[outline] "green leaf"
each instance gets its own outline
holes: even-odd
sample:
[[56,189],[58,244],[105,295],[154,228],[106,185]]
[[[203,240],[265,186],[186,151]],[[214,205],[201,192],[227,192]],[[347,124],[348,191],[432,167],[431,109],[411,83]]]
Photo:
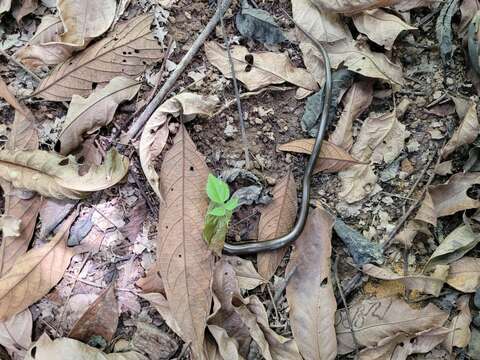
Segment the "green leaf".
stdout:
[[226,214],[226,208],[222,206],[223,207],[216,207],[207,212],[209,213],[208,214],[213,216],[220,217],[225,216]]
[[229,198],[230,194],[229,188],[227,184],[213,175],[209,173],[207,184],[207,194],[210,200],[214,202],[219,204],[223,204]]
[[226,210],[231,211],[233,211],[238,205],[238,197],[232,197],[225,205]]

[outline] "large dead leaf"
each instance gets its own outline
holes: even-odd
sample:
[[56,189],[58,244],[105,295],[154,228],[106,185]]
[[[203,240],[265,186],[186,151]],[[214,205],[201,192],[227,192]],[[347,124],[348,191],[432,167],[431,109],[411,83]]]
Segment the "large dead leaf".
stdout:
[[212,116],[219,103],[218,96],[206,96],[188,92],[184,92],[169,99],[157,108],[145,125],[141,135],[139,147],[139,155],[142,168],[147,180],[161,201],[163,201],[165,195],[160,193],[160,179],[155,167],[155,160],[162,151],[167,141],[169,133],[168,126],[168,119],[169,115],[178,116],[183,113],[184,120],[189,120],[198,115],[207,117]]
[[75,49],[79,49],[79,47],[67,44],[61,42],[61,35],[64,29],[62,21],[58,16],[48,15],[44,15],[35,33],[25,46],[18,50],[15,54],[17,59],[30,68],[35,68],[46,65],[56,65],[64,61],[70,57]]
[[116,9],[116,0],[105,0],[101,1],[93,0],[85,0],[81,1],[71,0],[58,0],[57,5],[65,30],[61,37],[62,42],[82,46],[86,45],[89,41],[101,35],[108,30],[114,20]]
[[109,343],[112,339],[116,330],[119,318],[119,314],[117,300],[115,296],[115,290],[114,286],[115,282],[113,281],[109,286],[100,293],[98,297],[87,309],[69,332],[68,337],[87,343],[93,335],[97,335],[102,337]]
[[[295,180],[292,171],[289,171],[287,175],[278,182],[273,190],[273,201],[265,207],[262,211],[258,227],[258,240],[260,241],[272,239],[284,235],[289,232],[295,221],[297,212],[297,194]],[[273,276],[277,268],[281,262],[288,248],[286,247],[276,250],[257,254],[257,265],[259,274],[268,281]]]
[[161,205],[159,213],[157,257],[160,275],[163,281],[166,295],[171,312],[181,330],[184,340],[191,342],[192,352],[199,360],[204,358],[203,352],[204,332],[212,298],[210,287],[213,269],[213,256],[202,236],[204,217],[208,204],[205,189],[208,173],[208,169],[203,156],[196,149],[196,148],[183,125],[175,136],[173,147],[166,153],[162,166],[160,175],[161,181],[160,186],[165,198],[165,203]]
[[415,30],[416,28],[409,25],[398,17],[381,9],[376,9],[363,12],[352,17],[353,21],[358,31],[364,34],[372,41],[388,50],[391,50],[396,39],[402,31]]
[[285,273],[295,270],[287,285],[286,292],[288,303],[290,307],[289,317],[293,333],[298,345],[301,355],[306,359],[335,359],[337,354],[337,345],[335,333],[335,319],[336,303],[330,271],[331,243],[331,236],[334,218],[324,210],[318,208],[311,212],[301,236],[297,240]]
[[[428,304],[425,308],[419,309],[413,309],[405,302],[397,298],[390,297],[382,299],[368,299],[349,307],[355,334],[359,346],[375,347],[381,340],[401,333],[413,335],[422,331],[442,326],[448,317],[448,313],[444,312],[432,304]],[[339,354],[346,354],[355,350],[355,344],[347,318],[345,310],[341,310],[336,312],[336,329]]]
[[[344,149],[325,140],[324,139],[314,170],[314,174],[321,172],[332,173],[338,172],[347,169],[356,164],[361,164],[362,162],[355,159]],[[311,154],[313,150],[315,139],[303,139],[295,140],[279,146],[278,150],[298,153]]]
[[476,103],[472,102],[469,107],[463,119],[458,128],[454,133],[451,138],[442,150],[442,157],[447,158],[454,150],[463,145],[470,144],[474,142],[477,137],[480,130],[480,126],[478,120]]
[[[351,38],[351,34],[339,15],[332,13],[323,11],[318,8],[309,0],[296,0],[292,2],[292,9],[293,19],[312,36],[317,40],[321,42],[333,42],[347,38]],[[298,33],[301,37],[303,33],[299,32]]]
[[440,185],[430,186],[419,210],[416,216],[416,220],[421,220],[436,226],[437,222],[437,218],[453,214],[460,211],[480,207],[480,201],[468,196],[468,190],[475,185],[480,183],[480,173],[475,172],[464,174],[461,173],[453,175],[446,183]]
[[7,349],[10,354],[15,353],[22,359],[25,355],[25,349],[29,349],[31,342],[31,337],[33,325],[32,315],[29,309],[27,309],[19,313],[0,323],[0,344]]
[[419,275],[413,275],[401,276],[387,269],[381,268],[371,264],[367,264],[363,266],[362,271],[366,274],[377,279],[397,281],[401,281],[407,290],[415,290],[438,297],[446,280],[448,274],[449,266],[445,265],[439,265],[431,276]]
[[353,121],[365,111],[370,105],[373,99],[373,82],[368,80],[355,82],[345,95],[342,100],[344,107],[341,115],[337,123],[334,131],[331,135],[329,139],[330,142],[348,151],[350,150],[353,144],[353,136],[352,129]]
[[[309,90],[317,90],[318,86],[310,74],[304,69],[295,67],[292,63],[287,53],[260,52],[256,53],[250,53],[246,47],[240,46],[232,46],[231,53],[234,65],[235,73],[237,79],[244,83],[248,90],[255,90],[269,85],[287,82]],[[204,47],[206,56],[209,62],[219,69],[225,77],[232,78],[231,70],[227,55],[226,50],[215,42],[211,41],[205,43]]]
[[467,293],[474,293],[480,285],[480,259],[472,257],[464,257],[460,259],[451,263],[448,276],[446,282],[451,286],[457,290]]
[[60,64],[41,82],[33,95],[52,101],[62,101],[69,100],[73,95],[88,96],[92,91],[95,84],[106,83],[117,76],[125,76],[134,78],[143,73],[146,65],[154,63],[162,58],[162,48],[154,38],[150,28],[154,15],[141,15],[116,26],[115,30],[103,39],[89,46],[88,48]]
[[100,350],[76,340],[67,338],[59,338],[52,341],[44,332],[37,342],[32,345],[27,354],[24,360],[61,360],[70,359],[93,360],[149,360],[145,356],[137,352],[133,351],[105,354]]
[[57,154],[39,150],[28,151],[16,150],[0,150],[0,177],[10,182],[16,187],[35,191],[44,196],[60,199],[70,198],[75,199],[85,197],[88,193],[105,189],[118,183],[126,174],[128,170],[128,160],[113,149],[108,152],[104,163],[100,166],[92,166],[88,172],[81,177],[78,172],[80,166],[71,158],[64,157]]
[[124,101],[131,100],[137,93],[140,88],[140,84],[134,80],[123,77],[117,77],[113,79],[103,88],[93,92],[87,99],[77,95],[73,95],[57,144],[61,154],[66,155],[76,149],[83,141],[83,137],[87,134],[93,133],[103,126],[105,126],[110,123],[119,104]]
[[453,347],[464,348],[469,344],[471,335],[470,325],[472,318],[469,305],[470,297],[469,295],[464,295],[457,299],[457,309],[460,312],[456,316],[452,318],[450,325],[450,332],[447,337],[444,343],[445,348],[452,354]]
[[70,262],[71,257],[74,255],[74,251],[66,245],[70,227],[78,214],[74,213],[66,220],[53,238],[46,244],[31,250],[19,257],[10,271],[0,278],[0,320],[5,320],[14,315],[24,310],[47,294],[50,290],[62,277]]

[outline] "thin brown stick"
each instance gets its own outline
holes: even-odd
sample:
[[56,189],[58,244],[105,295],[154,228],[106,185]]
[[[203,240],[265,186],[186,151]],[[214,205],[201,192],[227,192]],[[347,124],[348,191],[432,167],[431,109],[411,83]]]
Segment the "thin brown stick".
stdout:
[[0,49],[0,54],[1,54],[9,61],[20,67],[29,74],[36,80],[39,82],[42,80],[40,77],[25,66],[20,62],[16,60],[16,59],[5,52],[4,50]]
[[334,270],[333,268],[334,277],[342,302],[345,309],[346,316],[348,321],[353,340],[355,347],[355,353],[357,354],[359,350],[359,345],[356,336],[354,328],[349,309],[348,308],[348,304],[339,279],[338,274],[338,262],[339,256],[336,256],[334,264]]
[[217,10],[204,29],[199,35],[183,58],[152,100],[146,107],[135,123],[131,127],[126,135],[128,140],[135,138],[139,134],[150,117],[156,109],[170,92],[180,76],[193,59],[201,47],[220,20],[230,5],[232,0],[223,0],[221,6],[218,6]]

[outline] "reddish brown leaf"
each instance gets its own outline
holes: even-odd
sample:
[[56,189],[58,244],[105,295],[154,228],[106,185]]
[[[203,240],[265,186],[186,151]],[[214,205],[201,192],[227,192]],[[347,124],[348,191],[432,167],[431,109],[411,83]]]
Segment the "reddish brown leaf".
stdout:
[[301,355],[306,359],[335,359],[337,352],[337,345],[335,333],[335,312],[337,307],[330,275],[331,239],[332,228],[334,223],[334,218],[323,209],[318,208],[311,212],[301,236],[297,240],[286,270],[287,274],[294,271],[286,289],[287,298],[290,308],[289,318],[291,323],[292,331],[297,342]]
[[110,343],[116,330],[118,323],[119,314],[114,285],[116,281],[113,281],[109,286],[100,293],[98,297],[88,308],[74,325],[70,331],[68,337],[87,343],[92,336],[97,335],[101,336]]
[[[258,240],[260,241],[272,239],[287,234],[295,222],[297,210],[297,194],[295,181],[291,169],[286,176],[278,182],[273,191],[273,201],[264,208],[261,215],[259,223],[259,231]],[[266,281],[272,277],[282,260],[288,247],[286,247],[276,250],[257,254],[257,260],[258,272]]]

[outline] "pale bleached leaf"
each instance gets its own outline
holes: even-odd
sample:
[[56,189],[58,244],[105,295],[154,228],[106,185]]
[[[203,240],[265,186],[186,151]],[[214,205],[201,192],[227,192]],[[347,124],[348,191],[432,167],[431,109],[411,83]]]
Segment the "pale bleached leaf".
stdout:
[[480,126],[478,120],[476,103],[472,102],[469,106],[465,116],[456,130],[448,142],[442,150],[442,157],[446,158],[454,151],[460,146],[470,144],[474,142],[478,135],[480,130]]
[[480,285],[480,259],[472,257],[464,257],[451,263],[448,276],[446,280],[447,284],[459,291],[467,293],[474,293]]

